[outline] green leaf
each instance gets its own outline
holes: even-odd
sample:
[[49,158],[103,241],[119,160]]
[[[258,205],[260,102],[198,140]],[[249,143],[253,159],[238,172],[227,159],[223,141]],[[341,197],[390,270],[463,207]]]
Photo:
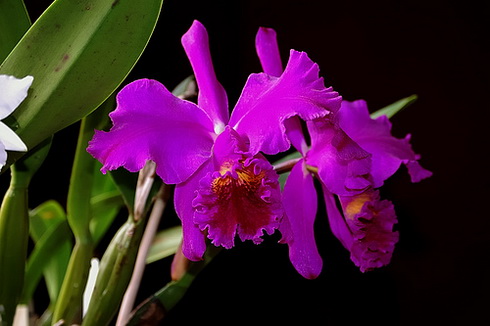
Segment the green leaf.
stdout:
[[122,207],[124,206],[124,202],[120,193],[117,189],[113,191],[108,192],[92,197],[90,202],[91,204],[93,217],[90,222],[90,229],[95,246],[99,242],[106,233],[109,228]]
[[47,286],[51,301],[56,301],[57,296],[62,283],[63,277],[66,270],[71,249],[71,232],[69,228],[68,223],[64,220],[50,227],[36,243],[34,249],[29,257],[26,269],[24,288],[21,303],[28,304],[32,298],[32,296],[42,276],[43,272],[47,275]]
[[[56,0],[33,25],[0,67],[0,73],[20,77],[31,75],[35,78],[27,98],[6,121],[15,130],[27,145],[31,148],[54,133],[81,119],[96,108],[120,85],[141,55],[153,31],[158,18],[163,0]],[[8,155],[14,159],[20,156]]]
[[410,105],[416,101],[418,97],[415,94],[397,101],[383,108],[378,110],[370,115],[372,119],[375,119],[379,117],[384,115],[388,117],[389,118],[393,117],[394,115]]
[[30,217],[30,234],[36,243],[49,228],[61,222],[66,221],[66,216],[65,212],[63,208],[56,200],[50,200],[43,203],[34,209],[29,213]]
[[148,253],[146,260],[147,264],[148,264],[175,254],[176,251],[181,241],[182,237],[182,226],[176,226],[161,231],[155,235],[151,246]]
[[0,3],[0,63],[4,61],[4,60],[29,28],[31,24],[30,20],[23,1],[21,0],[2,0]]
[[[70,257],[72,246],[72,234],[69,229],[62,233],[53,235],[53,237],[60,237],[63,239],[51,239],[50,233],[59,228],[64,228],[60,225],[67,225],[66,215],[64,210],[60,204],[54,200],[50,200],[38,206],[30,212],[30,233],[35,242],[35,246],[33,252],[38,251],[44,252],[51,244],[42,241],[51,241],[63,243],[57,248],[56,253],[46,260],[42,268],[49,296],[52,304],[55,302],[59,293],[68,264]],[[29,298],[28,289],[37,285],[37,281],[33,281],[33,276],[29,275],[29,264],[34,264],[30,262],[33,258],[30,256],[28,262],[28,270],[26,274],[26,289],[23,296],[25,303]],[[40,272],[33,270],[31,273]]]

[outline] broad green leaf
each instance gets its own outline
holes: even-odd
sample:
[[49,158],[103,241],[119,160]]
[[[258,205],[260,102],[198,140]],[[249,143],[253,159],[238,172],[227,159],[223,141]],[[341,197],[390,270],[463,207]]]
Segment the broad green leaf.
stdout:
[[[5,120],[19,135],[30,149],[54,133],[79,120],[99,106],[123,81],[142,53],[152,33],[158,18],[163,0],[56,0],[33,25],[0,67],[0,73],[22,77],[30,74],[35,78],[27,98],[11,116]],[[20,156],[10,155],[12,161]]]
[[[43,273],[46,275],[47,285],[49,295],[52,301],[55,301],[59,290],[61,286],[63,277],[68,263],[68,259],[71,249],[71,233],[67,222],[64,220],[51,226],[39,239],[29,257],[26,269],[24,288],[21,302],[27,304],[29,303]],[[60,264],[63,260],[64,264]]]
[[182,226],[177,226],[163,230],[156,234],[154,238],[146,259],[147,264],[148,264],[175,254],[176,251],[182,239]]
[[36,243],[48,229],[54,225],[58,224],[61,222],[66,221],[66,216],[65,212],[63,208],[56,200],[50,200],[43,203],[37,207],[30,211],[30,235]]
[[134,204],[135,190],[138,178],[138,173],[132,173],[122,168],[117,169],[109,172],[109,173],[114,181],[118,190],[121,194],[123,198],[125,204],[130,212],[134,211],[133,210]]
[[[37,251],[46,252],[45,246],[50,246],[43,241],[47,236],[49,241],[62,242],[63,244],[57,249],[55,254],[45,262],[46,264],[41,271],[43,271],[47,289],[52,303],[56,301],[67,267],[70,257],[72,246],[72,234],[69,229],[61,234],[55,234],[54,237],[63,237],[60,239],[50,239],[49,233],[60,228],[65,228],[61,225],[67,226],[66,215],[64,210],[60,204],[54,200],[50,200],[38,206],[30,212],[30,233],[35,242],[35,246],[33,252]],[[26,292],[30,287],[37,285],[37,281],[33,280],[31,276],[26,276],[26,291],[24,290],[23,300],[29,299],[29,294]],[[33,258],[30,257],[28,262]]]
[[90,222],[90,229],[95,246],[99,242],[106,233],[121,209],[124,205],[123,199],[118,189],[111,192],[107,192],[91,198],[92,215],[93,216]]
[[370,115],[372,119],[375,119],[379,117],[384,115],[388,117],[389,118],[393,117],[394,115],[410,105],[418,99],[417,95],[411,95],[411,96],[404,98],[393,103],[383,108],[378,110]]
[[0,3],[0,64],[4,60],[29,28],[31,24],[29,17],[24,4],[23,0],[1,0]]

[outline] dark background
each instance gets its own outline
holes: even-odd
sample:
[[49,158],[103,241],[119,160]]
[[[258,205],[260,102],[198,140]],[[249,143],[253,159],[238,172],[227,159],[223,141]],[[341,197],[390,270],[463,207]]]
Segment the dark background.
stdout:
[[[388,181],[382,191],[383,197],[394,202],[399,220],[398,228],[401,237],[389,266],[363,274],[349,261],[349,254],[330,233],[323,208],[320,204],[316,227],[317,239],[324,262],[323,272],[317,280],[305,280],[290,266],[286,246],[277,244],[278,235],[268,237],[262,246],[241,242],[233,249],[220,254],[198,277],[186,296],[168,316],[168,325],[180,325],[198,321],[215,325],[255,323],[341,325],[367,324],[388,325],[436,325],[453,324],[476,325],[490,324],[488,312],[490,284],[490,225],[488,209],[488,157],[487,121],[489,82],[489,39],[485,30],[489,27],[490,11],[488,2],[407,0],[401,1],[247,0],[235,1],[165,0],[159,23],[149,45],[127,81],[145,77],[157,79],[171,89],[192,72],[179,40],[196,18],[208,28],[216,74],[228,92],[230,107],[234,105],[249,74],[261,71],[254,47],[254,37],[259,26],[271,27],[277,30],[283,62],[287,61],[289,49],[305,51],[319,65],[327,86],[333,86],[346,100],[365,99],[372,111],[412,94],[419,94],[417,103],[393,118],[393,133],[400,138],[411,132],[413,148],[422,155],[422,165],[435,173],[433,177],[418,184],[412,184],[404,167]],[[64,203],[78,127],[74,125],[60,132],[55,138],[51,154],[33,183],[30,200],[33,207],[52,197]],[[169,259],[148,266],[140,296],[141,300],[168,282]],[[51,1],[25,1],[33,17],[39,15]]]

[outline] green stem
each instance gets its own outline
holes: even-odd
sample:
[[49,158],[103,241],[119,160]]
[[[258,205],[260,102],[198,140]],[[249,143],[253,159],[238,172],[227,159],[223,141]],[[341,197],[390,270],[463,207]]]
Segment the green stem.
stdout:
[[108,325],[114,317],[122,300],[125,291],[131,277],[139,246],[145,225],[144,221],[134,222],[132,217],[129,217],[127,221],[119,230],[114,237],[106,250],[100,263],[100,268],[87,312],[83,321],[82,325],[92,326],[93,325],[101,326]]
[[48,139],[32,150],[14,165],[11,166],[11,179],[10,186],[5,195],[0,210],[0,309],[1,319],[5,321],[5,325],[11,325],[15,314],[16,306],[19,302],[23,288],[29,233],[28,194],[28,187],[31,179],[41,165],[48,153],[51,143],[51,139]]
[[83,293],[87,281],[91,258],[93,254],[94,244],[89,227],[92,216],[90,201],[93,179],[93,174],[95,161],[86,151],[87,144],[93,135],[93,129],[94,119],[87,117],[82,119],[70,182],[67,201],[67,219],[75,237],[75,246],[71,256],[67,271],[60,292],[53,315],[53,321],[56,322],[63,319],[66,324],[80,323],[81,319]]
[[19,302],[23,286],[26,260],[29,231],[29,223],[27,207],[27,190],[24,186],[18,187],[16,185],[18,179],[12,165],[12,175],[11,184],[5,195],[0,211],[0,307],[1,319],[7,325],[12,325],[16,307]]
[[67,271],[53,314],[53,322],[57,322],[61,320],[65,321],[65,324],[69,325],[81,322],[82,304],[83,294],[88,276],[90,266],[90,262],[93,252],[93,246],[91,242],[85,243],[77,241],[71,255]]
[[116,326],[121,325],[125,325],[133,307],[136,297],[146,265],[146,259],[150,247],[153,240],[170,195],[171,186],[164,184],[163,183],[157,195],[142,238],[131,279],[124,296],[120,307],[119,314],[117,319]]

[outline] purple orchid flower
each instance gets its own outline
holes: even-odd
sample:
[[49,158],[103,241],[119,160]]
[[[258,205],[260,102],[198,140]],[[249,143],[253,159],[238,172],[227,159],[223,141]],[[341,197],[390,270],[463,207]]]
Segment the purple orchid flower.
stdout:
[[[299,120],[292,118],[286,123],[287,133],[296,149],[301,153],[302,157],[293,167],[284,187],[283,194],[283,204],[285,211],[285,217],[280,227],[283,237],[281,241],[288,244],[291,262],[298,272],[306,278],[316,278],[321,272],[323,263],[316,246],[314,235],[314,225],[317,209],[317,199],[313,176],[314,173],[321,182],[330,225],[333,233],[351,253],[351,259],[363,272],[389,263],[395,244],[398,240],[398,233],[393,231],[393,226],[396,222],[396,214],[390,201],[380,201],[378,192],[373,189],[382,185],[385,179],[392,175],[402,163],[406,163],[414,183],[430,176],[430,172],[420,167],[417,161],[420,157],[413,152],[408,142],[409,138],[399,140],[391,136],[389,121],[385,117],[374,121],[370,118],[367,109],[363,110],[362,102],[356,102],[353,109],[349,103],[344,101],[340,110],[330,115],[307,122],[308,131],[311,137],[311,147],[307,146]],[[264,28],[259,30],[256,40],[257,52],[265,73],[281,76],[282,71],[275,31]],[[337,208],[336,197],[338,197],[342,206],[343,214]]]
[[402,163],[406,165],[412,182],[418,182],[431,176],[431,172],[421,167],[418,162],[420,155],[414,153],[409,142],[410,134],[403,139],[397,139],[391,135],[391,124],[386,116],[382,116],[376,119],[371,119],[366,102],[362,100],[352,102],[343,101],[341,107],[337,114],[340,127],[362,148],[371,154],[372,160],[371,172],[373,187],[361,194],[352,196],[338,196],[342,209],[340,213],[334,194],[325,189],[324,194],[328,217],[334,234],[351,253],[351,259],[363,272],[387,265],[391,259],[394,248],[399,238],[398,232],[393,232],[393,227],[397,222],[395,211],[391,202],[386,200],[380,200],[378,191],[372,189],[379,187],[398,170]]
[[271,234],[278,227],[283,214],[277,173],[262,154],[276,154],[289,148],[290,142],[286,134],[285,122],[296,115],[305,120],[318,118],[340,109],[340,96],[330,88],[325,88],[317,66],[303,53],[291,50],[289,61],[283,74],[278,78],[262,73],[250,75],[231,116],[229,115],[226,92],[216,78],[210,55],[207,31],[201,23],[196,20],[181,41],[193,68],[199,90],[197,105],[173,96],[160,82],[145,79],[136,81],[123,88],[117,96],[117,108],[110,115],[114,125],[109,132],[97,131],[87,150],[103,164],[102,173],[122,166],[133,173],[140,170],[147,160],[153,160],[157,166],[157,173],[166,184],[176,184],[174,196],[175,209],[183,225],[183,253],[189,260],[201,260],[206,248],[206,235],[215,246],[233,247],[235,237],[259,243],[264,232]]

